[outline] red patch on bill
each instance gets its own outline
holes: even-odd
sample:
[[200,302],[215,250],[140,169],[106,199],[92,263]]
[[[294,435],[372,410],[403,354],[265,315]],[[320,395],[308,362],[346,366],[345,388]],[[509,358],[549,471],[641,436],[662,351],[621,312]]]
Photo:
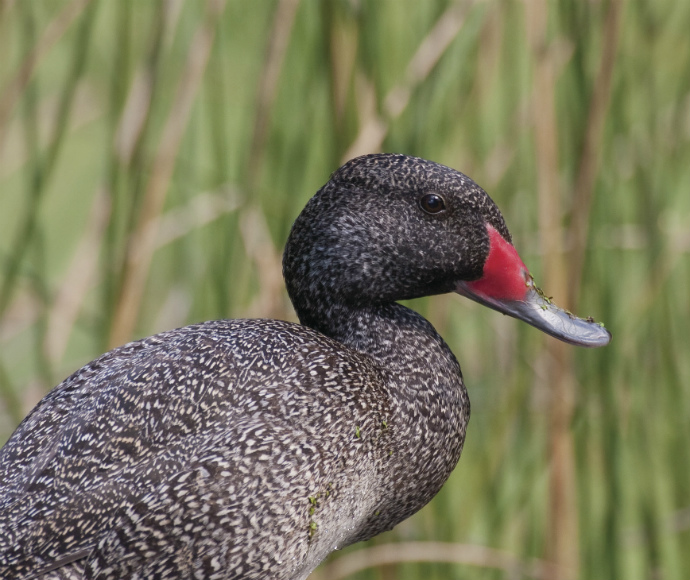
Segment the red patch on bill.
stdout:
[[486,224],[490,240],[490,250],[483,269],[483,274],[480,279],[466,284],[469,289],[478,294],[500,300],[510,301],[523,300],[527,291],[528,271],[518,254],[513,245],[506,241],[493,226]]

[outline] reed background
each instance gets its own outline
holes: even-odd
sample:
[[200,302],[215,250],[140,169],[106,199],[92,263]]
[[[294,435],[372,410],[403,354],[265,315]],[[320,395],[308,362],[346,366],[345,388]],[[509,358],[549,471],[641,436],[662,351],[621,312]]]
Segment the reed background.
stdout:
[[589,352],[562,345],[525,325],[452,295],[417,301],[412,305],[432,321],[460,359],[474,408],[463,458],[449,482],[429,506],[390,533],[335,555],[314,578],[480,578],[687,579],[690,572],[690,101],[690,3],[667,0],[514,1],[312,0],[200,1],[0,0],[0,438],[6,439],[21,419],[54,384],[105,350],[129,340],[203,319],[262,316],[295,319],[281,283],[280,254],[291,225],[304,203],[347,157],[380,150],[418,155],[461,169],[484,187],[503,210],[519,252],[547,293],[575,312],[603,319],[615,337],[609,348]]

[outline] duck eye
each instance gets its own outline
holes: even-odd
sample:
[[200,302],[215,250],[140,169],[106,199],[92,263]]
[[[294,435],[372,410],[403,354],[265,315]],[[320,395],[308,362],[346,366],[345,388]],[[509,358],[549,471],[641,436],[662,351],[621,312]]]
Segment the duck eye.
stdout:
[[422,209],[426,212],[430,214],[436,214],[446,209],[445,203],[443,198],[439,195],[434,193],[430,193],[424,195],[420,200],[420,205]]

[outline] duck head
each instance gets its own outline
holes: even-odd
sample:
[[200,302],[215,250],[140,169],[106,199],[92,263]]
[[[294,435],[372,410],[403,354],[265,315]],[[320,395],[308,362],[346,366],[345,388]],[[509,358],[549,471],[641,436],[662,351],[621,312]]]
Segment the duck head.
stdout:
[[333,173],[329,181],[308,203],[294,224],[284,253],[283,268],[289,294],[302,323],[318,328],[324,312],[338,306],[356,308],[443,293],[455,292],[505,314],[522,320],[556,338],[575,345],[594,347],[606,345],[612,337],[607,330],[590,319],[583,320],[556,306],[537,287],[513,245],[511,236],[500,211],[485,191],[464,174],[434,162],[399,154],[373,154],[353,159]]

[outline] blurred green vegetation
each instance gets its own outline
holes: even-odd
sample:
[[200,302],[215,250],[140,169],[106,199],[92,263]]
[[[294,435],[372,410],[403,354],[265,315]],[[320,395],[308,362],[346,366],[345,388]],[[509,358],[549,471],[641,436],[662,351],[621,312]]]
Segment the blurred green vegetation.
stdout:
[[[379,150],[401,152],[442,162],[474,177],[502,208],[518,249],[545,291],[580,314],[601,317],[614,334],[612,345],[598,351],[564,350],[528,326],[449,295],[412,304],[435,324],[460,359],[474,407],[463,458],[451,479],[429,507],[367,547],[407,541],[454,542],[456,563],[388,563],[350,576],[359,579],[570,577],[682,580],[690,577],[690,40],[690,3],[670,0],[544,0],[428,1],[392,0],[26,1],[0,2],[0,437],[4,440],[39,399],[68,374],[113,345],[188,323],[222,317],[264,316],[294,319],[280,276],[280,253],[292,222],[308,198],[348,156]],[[314,576],[336,578],[338,558],[357,558],[364,544],[331,556],[334,568]],[[480,546],[497,549],[467,558],[462,555]]]

